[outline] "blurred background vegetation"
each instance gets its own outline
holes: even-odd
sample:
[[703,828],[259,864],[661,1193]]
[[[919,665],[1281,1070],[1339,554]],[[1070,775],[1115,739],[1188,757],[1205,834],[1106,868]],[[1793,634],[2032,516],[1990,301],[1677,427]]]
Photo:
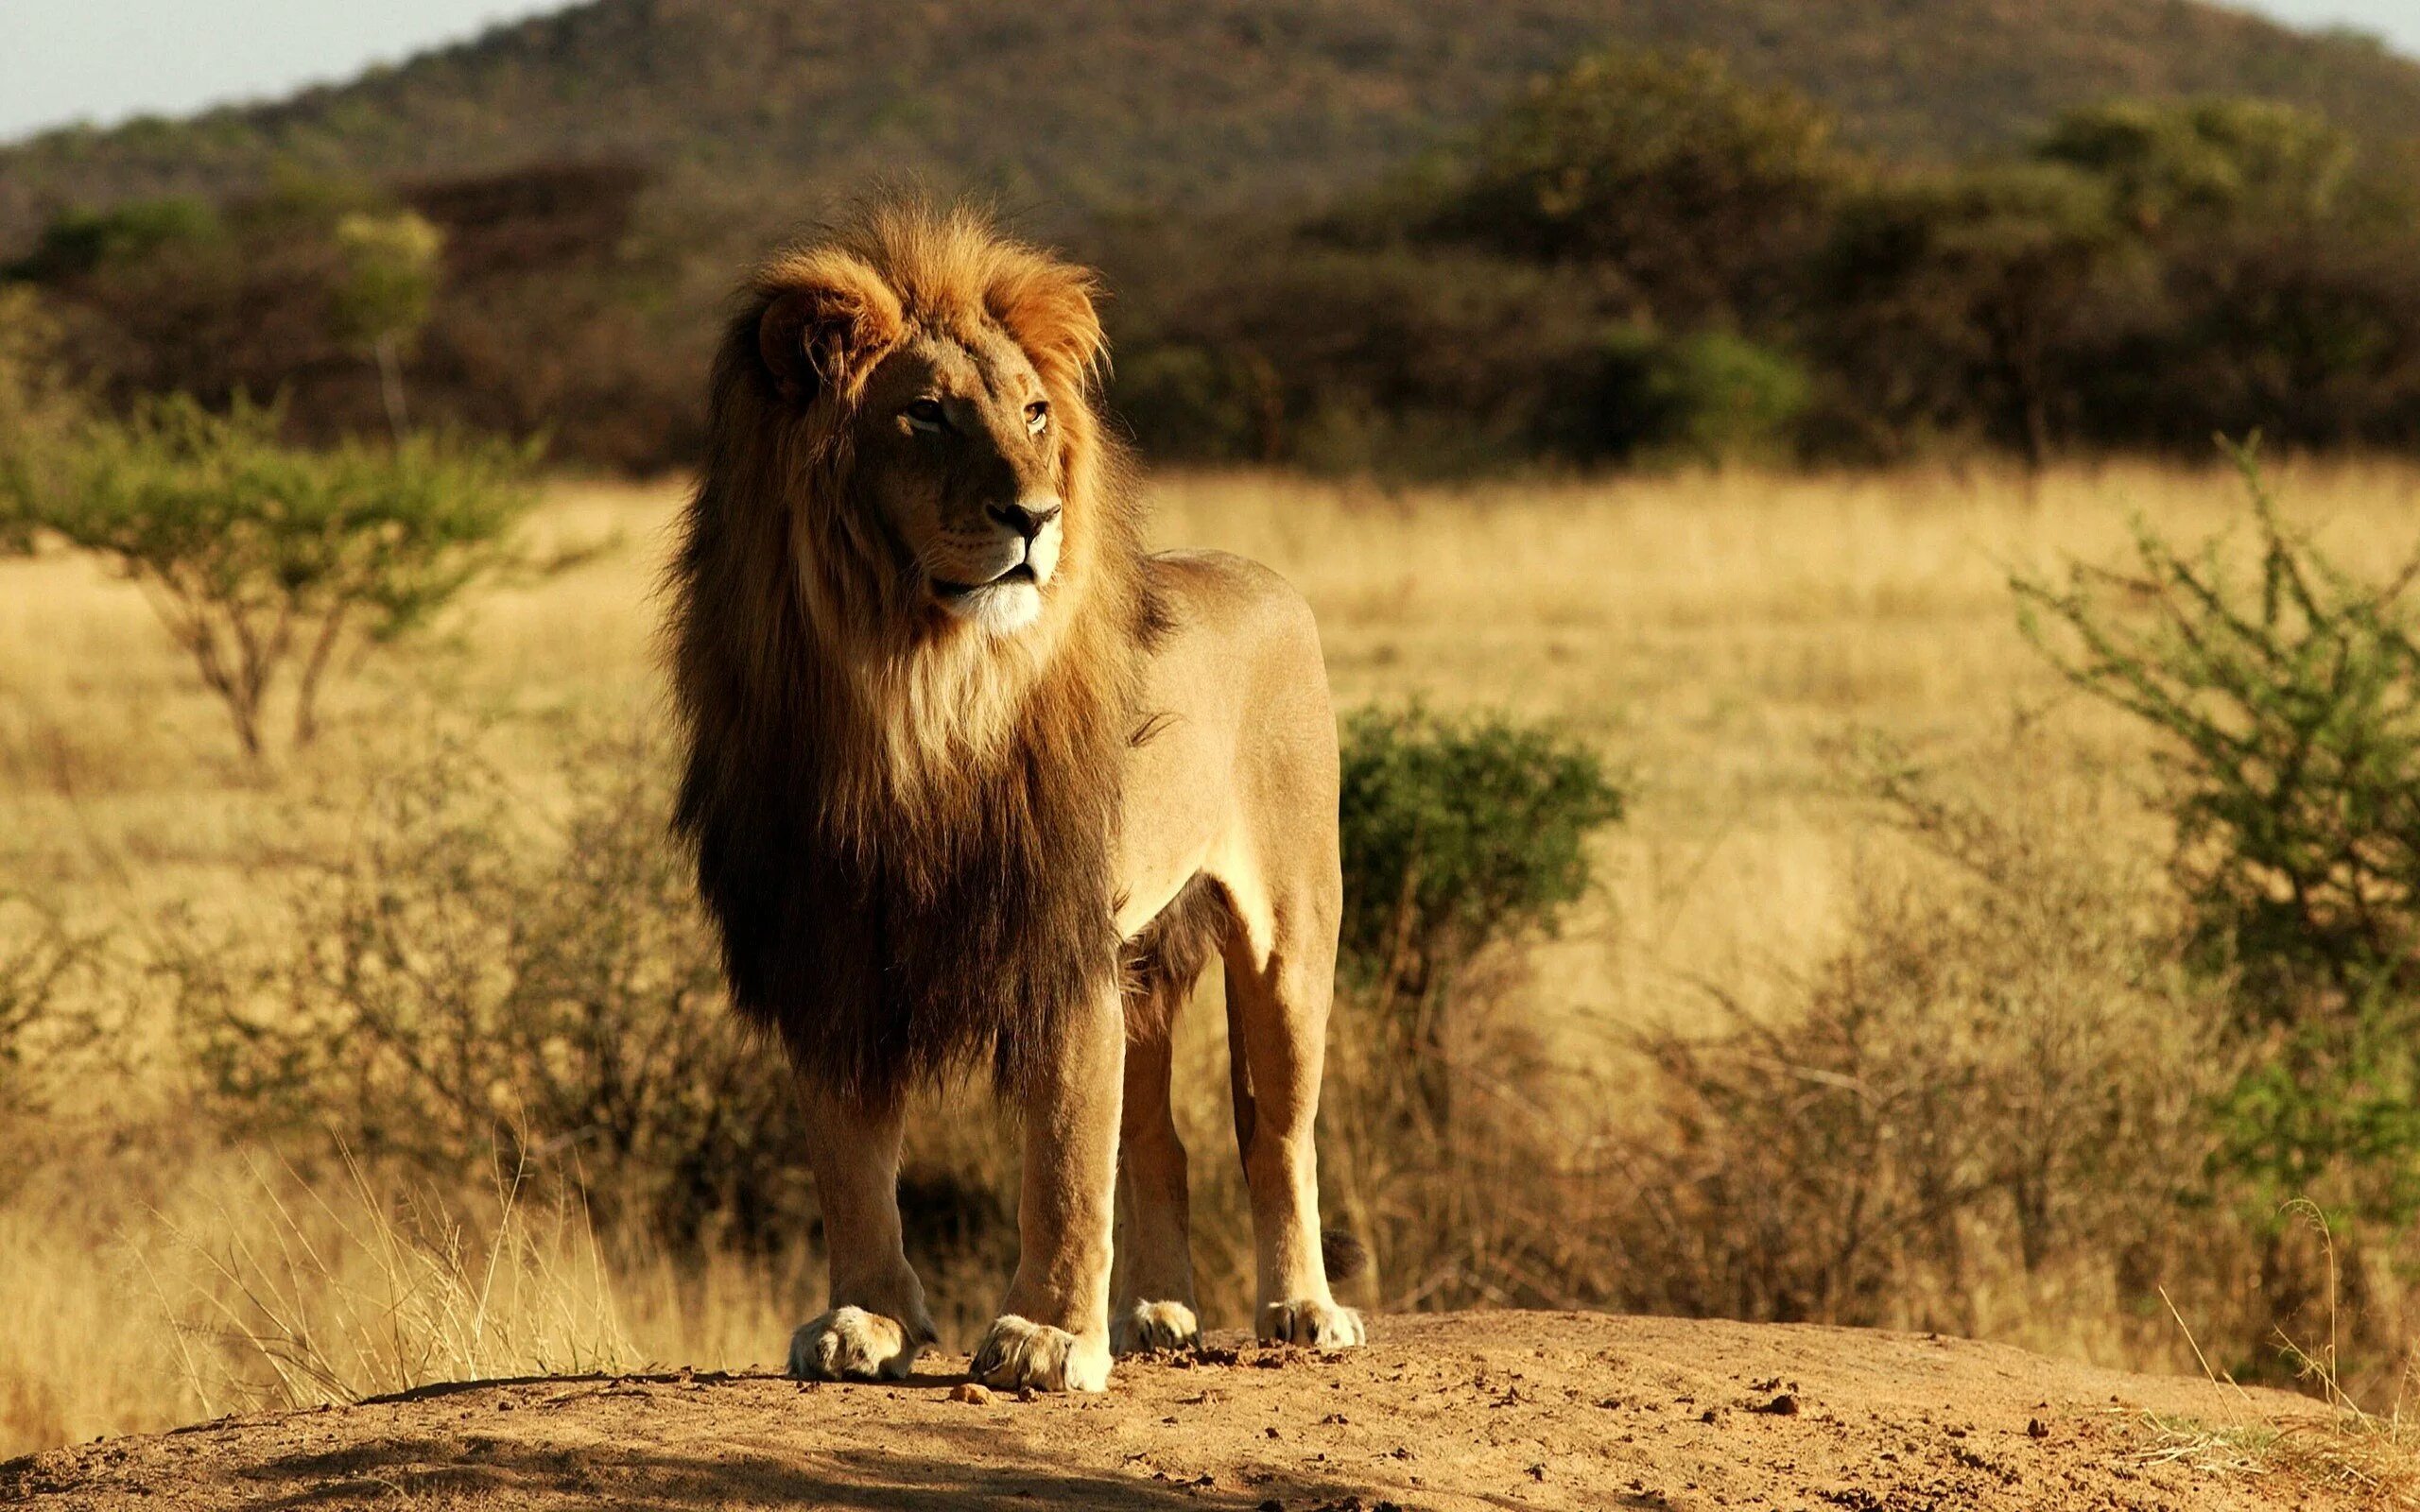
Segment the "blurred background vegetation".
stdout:
[[57,315],[71,368],[112,401],[179,390],[213,404],[285,392],[297,433],[320,439],[426,417],[551,442],[561,461],[648,472],[695,458],[705,344],[735,272],[770,241],[879,177],[977,194],[1111,274],[1117,405],[1156,457],[1428,475],[1702,460],[1882,463],[1934,453],[2201,452],[2212,431],[2264,427],[2273,448],[2408,448],[2420,430],[2420,66],[2351,35],[2304,36],[2213,8],[2126,0],[2066,0],[2038,14],[1962,0],[1915,7],[1642,4],[1611,18],[1585,2],[1008,7],[948,27],[825,4],[701,7],[606,0],[274,106],[45,135],[0,153],[0,264]]

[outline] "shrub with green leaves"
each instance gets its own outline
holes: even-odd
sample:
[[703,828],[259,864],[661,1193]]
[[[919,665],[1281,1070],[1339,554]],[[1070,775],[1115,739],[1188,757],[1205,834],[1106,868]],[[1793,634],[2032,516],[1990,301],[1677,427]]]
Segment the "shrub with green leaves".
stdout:
[[1606,339],[1587,423],[1603,454],[1636,461],[1739,462],[1786,455],[1792,429],[1807,408],[1812,385],[1805,368],[1789,353],[1727,332],[1706,332],[1672,339],[1643,328],[1626,326]]
[[271,694],[291,678],[295,745],[314,738],[321,681],[345,649],[387,642],[423,623],[471,582],[505,560],[508,535],[531,504],[532,450],[475,438],[418,435],[387,448],[352,443],[319,453],[281,445],[278,410],[239,403],[221,415],[180,395],[142,405],[129,421],[86,423],[44,468],[0,471],[0,524],[22,535],[46,531],[104,558],[141,587],[171,636],[191,657],[203,682],[225,705],[247,755],[266,754],[265,713]]
[[1344,725],[1340,819],[1346,893],[1340,955],[1346,976],[1414,997],[1444,986],[1457,969],[1490,944],[1553,929],[1564,908],[1584,894],[1591,877],[1585,842],[1592,831],[1622,817],[1624,798],[1594,750],[1564,733],[1492,715],[1450,720],[1416,707],[1403,711],[1364,710]]
[[2344,567],[2285,520],[2246,446],[2233,451],[2250,496],[2250,562],[2218,540],[2186,550],[2138,524],[2133,562],[2122,572],[2074,566],[2064,583],[2016,582],[2026,630],[2076,686],[2143,719],[2162,735],[2167,806],[2178,827],[2172,871],[2189,908],[2188,958],[2198,969],[2231,980],[2237,1032],[2260,1054],[2222,1108],[2232,1162],[2272,1197],[2311,1196],[2397,1224],[2420,1210],[2420,641],[2407,589],[2420,574],[2420,556],[2376,577]]
[[[1540,1265],[1536,1235],[1547,1228],[1526,1205],[1564,1134],[1537,1117],[1547,1077],[1524,1005],[1521,943],[1552,932],[1591,885],[1590,836],[1623,815],[1624,794],[1596,751],[1570,733],[1497,715],[1445,717],[1418,707],[1362,710],[1344,724],[1340,816],[1345,891],[1335,1017],[1322,1117],[1324,1170],[1340,1216],[1371,1246],[1374,1285],[1391,1305],[1465,1305],[1506,1297],[1497,1283]],[[1528,1302],[1549,1306],[1543,1293],[1519,1291]]]

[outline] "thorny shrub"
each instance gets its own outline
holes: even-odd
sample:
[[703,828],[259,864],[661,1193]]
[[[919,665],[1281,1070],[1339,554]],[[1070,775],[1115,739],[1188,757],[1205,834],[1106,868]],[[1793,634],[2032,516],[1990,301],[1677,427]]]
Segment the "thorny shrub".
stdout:
[[1712,1036],[1659,1027],[1637,1037],[1651,1088],[1647,1118],[1617,1137],[1603,1178],[1612,1206],[1605,1300],[1686,1314],[1979,1330],[1978,1298],[2032,1284],[2083,1285],[2137,1312],[2159,1281],[2192,1264],[2193,1228],[2179,1220],[2204,1189],[2207,1098],[2221,1082],[2215,1007],[2171,962],[2135,870],[2053,825],[1986,811],[1901,771],[1883,779],[1885,798],[1922,850],[1913,877],[1869,867],[1859,884],[1846,944],[1808,978],[1789,1011],[1768,1019],[1735,1010]]
[[495,1166],[568,1173],[607,1229],[631,1222],[676,1245],[720,1235],[745,1243],[794,1235],[813,1211],[786,1065],[778,1048],[752,1041],[727,1010],[715,944],[696,906],[684,860],[666,835],[660,765],[639,748],[573,764],[571,801],[560,821],[541,824],[495,773],[458,754],[384,783],[354,847],[301,892],[280,940],[206,940],[188,925],[166,930],[161,955],[212,1105],[233,1129],[300,1151],[323,1150],[330,1131],[368,1161],[398,1161],[421,1175],[459,1181]]

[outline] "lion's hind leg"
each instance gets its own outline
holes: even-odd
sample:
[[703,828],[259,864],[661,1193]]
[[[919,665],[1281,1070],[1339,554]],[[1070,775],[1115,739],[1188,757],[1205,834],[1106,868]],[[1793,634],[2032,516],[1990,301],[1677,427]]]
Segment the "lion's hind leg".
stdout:
[[1319,1215],[1314,1128],[1322,1070],[1334,957],[1332,914],[1312,906],[1306,892],[1261,899],[1263,907],[1240,919],[1225,952],[1229,1022],[1235,1066],[1236,1123],[1253,1217],[1258,1297],[1256,1333],[1265,1341],[1341,1349],[1365,1342],[1359,1314],[1332,1296]]
[[1143,933],[1129,953],[1125,1005],[1128,1037],[1118,1162],[1118,1214],[1111,1310],[1113,1349],[1118,1354],[1194,1347],[1200,1337],[1189,1229],[1188,1164],[1170,1108],[1174,1022],[1210,955],[1219,948],[1229,924],[1225,900],[1214,885],[1199,880],[1182,892]]
[[1112,1345],[1118,1354],[1194,1346],[1199,1333],[1190,1247],[1187,1160],[1170,1111],[1171,1051],[1164,1032],[1151,1040],[1129,1039],[1118,1163],[1118,1214],[1111,1308]]

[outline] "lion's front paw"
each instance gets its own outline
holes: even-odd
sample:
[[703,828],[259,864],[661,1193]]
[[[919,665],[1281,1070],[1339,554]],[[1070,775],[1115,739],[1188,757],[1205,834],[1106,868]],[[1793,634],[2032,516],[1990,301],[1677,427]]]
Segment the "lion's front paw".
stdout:
[[1306,1298],[1266,1304],[1259,1312],[1257,1335],[1263,1342],[1298,1344],[1322,1349],[1339,1349],[1358,1347],[1365,1342],[1364,1327],[1357,1311],[1330,1302]]
[[1087,1338],[1008,1314],[994,1320],[974,1355],[971,1374],[988,1385],[1013,1390],[1030,1386],[1040,1390],[1098,1392],[1106,1388],[1111,1364],[1110,1350],[1099,1337]]
[[925,1341],[895,1319],[858,1307],[843,1305],[802,1325],[793,1334],[788,1356],[787,1374],[802,1380],[899,1379],[908,1376]]
[[1184,1303],[1138,1301],[1113,1318],[1111,1330],[1112,1353],[1121,1355],[1163,1349],[1187,1349],[1199,1344],[1199,1325],[1193,1311]]

